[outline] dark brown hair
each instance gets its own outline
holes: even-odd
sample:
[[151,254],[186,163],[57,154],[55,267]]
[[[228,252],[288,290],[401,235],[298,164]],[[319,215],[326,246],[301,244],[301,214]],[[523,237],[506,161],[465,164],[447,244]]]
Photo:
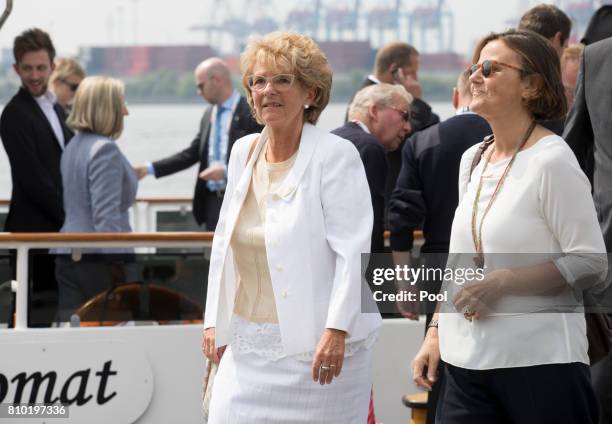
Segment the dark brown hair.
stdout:
[[16,64],[19,64],[24,55],[27,53],[35,51],[44,50],[48,53],[50,61],[53,62],[55,58],[56,52],[50,37],[49,34],[42,30],[37,28],[33,28],[23,32],[18,36],[14,40],[13,52]]
[[557,53],[549,42],[543,37],[532,31],[509,30],[501,33],[492,33],[486,36],[478,43],[473,56],[473,63],[477,63],[483,48],[489,43],[496,40],[500,40],[509,48],[518,54],[521,64],[521,78],[536,77],[540,80],[538,90],[534,95],[524,99],[525,106],[536,120],[546,120],[562,118],[567,112],[567,104],[561,79],[560,62]]
[[399,68],[409,64],[413,56],[418,56],[418,51],[412,45],[402,42],[392,42],[379,49],[376,55],[374,69],[376,73],[383,73],[387,71],[391,65],[396,64]]
[[530,30],[539,34],[548,39],[554,37],[557,32],[561,32],[561,45],[564,45],[570,35],[572,24],[568,16],[559,8],[551,4],[540,4],[528,10],[521,18],[518,27],[519,30]]

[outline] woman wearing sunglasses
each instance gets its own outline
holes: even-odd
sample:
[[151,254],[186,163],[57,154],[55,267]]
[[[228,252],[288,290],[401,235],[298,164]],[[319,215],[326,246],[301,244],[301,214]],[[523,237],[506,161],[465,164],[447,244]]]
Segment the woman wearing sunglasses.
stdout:
[[54,70],[50,78],[50,87],[57,98],[57,103],[68,116],[71,109],[73,100],[80,83],[85,78],[86,74],[83,68],[76,60],[69,58],[61,58],[56,61]]
[[469,108],[484,117],[493,129],[492,137],[465,152],[460,167],[460,199],[452,226],[449,264],[484,270],[484,278],[463,284],[449,283],[449,303],[440,306],[421,348],[412,362],[413,378],[416,384],[429,390],[436,379],[435,371],[441,358],[444,363],[445,383],[438,404],[436,421],[444,424],[475,423],[598,423],[597,404],[591,387],[584,315],[579,307],[582,290],[602,287],[607,269],[605,249],[587,179],[565,141],[535,122],[558,118],[567,111],[558,58],[550,43],[535,33],[514,30],[487,36],[478,45],[474,54],[470,80],[473,99]]
[[369,252],[373,215],[367,179],[358,152],[351,143],[314,126],[329,100],[332,78],[332,72],[325,56],[311,38],[292,33],[276,32],[250,43],[241,57],[244,85],[249,103],[258,122],[265,124],[264,132],[239,139],[232,149],[228,172],[228,184],[215,233],[211,256],[202,348],[209,360],[219,363],[211,395],[208,424],[245,423],[366,423],[372,379],[372,348],[381,320],[378,313],[362,313],[362,293],[361,252]]

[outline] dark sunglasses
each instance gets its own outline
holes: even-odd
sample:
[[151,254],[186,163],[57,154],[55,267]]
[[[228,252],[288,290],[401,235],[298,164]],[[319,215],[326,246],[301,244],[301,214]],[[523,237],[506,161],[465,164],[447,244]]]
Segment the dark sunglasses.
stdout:
[[79,86],[79,83],[71,83],[64,79],[59,80],[66,85],[72,92],[76,92]]
[[469,72],[470,76],[472,75],[480,69],[481,69],[482,75],[486,78],[490,76],[492,72],[497,71],[502,66],[522,72],[524,70],[520,68],[513,65],[508,64],[501,62],[493,60],[485,60],[479,64],[474,64],[469,67]]

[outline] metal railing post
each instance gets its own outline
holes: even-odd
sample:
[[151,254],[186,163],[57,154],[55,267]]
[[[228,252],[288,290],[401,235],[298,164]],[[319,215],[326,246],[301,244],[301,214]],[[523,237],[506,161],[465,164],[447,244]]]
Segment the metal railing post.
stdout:
[[0,28],[2,28],[2,27],[9,16],[12,10],[13,0],[7,0],[6,3],[5,9],[3,13],[0,17]]
[[27,318],[28,314],[29,270],[28,265],[29,246],[20,245],[17,249],[16,268],[17,292],[16,291],[15,324],[15,329],[26,329],[28,326]]

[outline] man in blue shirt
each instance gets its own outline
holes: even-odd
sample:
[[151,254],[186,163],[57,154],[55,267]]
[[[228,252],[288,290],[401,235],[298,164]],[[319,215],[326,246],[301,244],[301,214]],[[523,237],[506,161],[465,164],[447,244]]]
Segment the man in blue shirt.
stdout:
[[206,230],[215,231],[225,189],[227,173],[227,165],[232,147],[236,140],[251,133],[261,132],[262,128],[253,118],[247,101],[233,88],[229,66],[222,60],[214,57],[205,60],[197,66],[194,73],[197,90],[204,100],[209,103],[205,110],[200,123],[199,131],[187,148],[171,156],[135,168],[140,179],[149,174],[159,178],[186,169],[199,162],[200,166],[193,199],[193,213],[198,225],[205,224]]

